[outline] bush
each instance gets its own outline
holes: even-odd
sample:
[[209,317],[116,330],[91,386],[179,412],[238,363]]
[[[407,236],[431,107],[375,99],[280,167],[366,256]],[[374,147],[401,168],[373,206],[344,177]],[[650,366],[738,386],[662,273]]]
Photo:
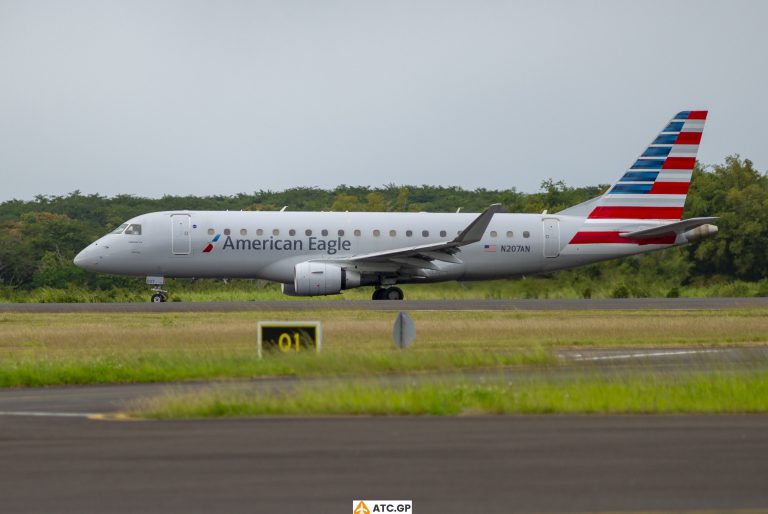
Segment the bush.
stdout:
[[629,289],[624,285],[621,285],[616,288],[612,291],[611,296],[613,298],[627,298],[631,297]]

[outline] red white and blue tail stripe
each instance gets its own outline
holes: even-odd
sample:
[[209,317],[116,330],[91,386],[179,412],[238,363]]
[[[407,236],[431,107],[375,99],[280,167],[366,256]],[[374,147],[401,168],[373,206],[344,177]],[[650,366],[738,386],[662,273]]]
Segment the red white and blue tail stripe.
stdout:
[[677,114],[666,126],[621,178],[600,199],[588,217],[592,219],[631,219],[680,220],[691,180],[691,176],[708,111],[684,111]]
[[563,214],[585,216],[585,222],[568,243],[577,246],[581,252],[599,252],[611,247],[615,252],[622,246],[628,253],[642,245],[673,245],[677,239],[675,233],[664,234],[657,237],[632,238],[626,235],[634,230],[677,222],[681,219],[702,134],[708,111],[683,111],[674,116],[671,120],[619,180],[602,196],[566,210]]

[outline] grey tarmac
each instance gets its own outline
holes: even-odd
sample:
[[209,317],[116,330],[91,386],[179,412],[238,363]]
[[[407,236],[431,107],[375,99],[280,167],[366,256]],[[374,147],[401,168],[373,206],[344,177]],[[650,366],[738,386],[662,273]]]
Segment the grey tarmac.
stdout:
[[165,512],[331,513],[350,512],[352,499],[413,499],[415,513],[602,512],[631,511],[733,511],[768,508],[768,416],[511,416],[503,417],[430,418],[424,417],[243,419],[161,422],[126,422],[60,418],[6,417],[0,425],[0,511],[5,512],[63,512],[92,513]]
[[442,310],[589,310],[709,310],[745,308],[768,308],[768,297],[749,297],[745,298],[638,298],[616,299],[525,299],[503,300],[412,300],[390,301],[346,300],[296,300],[233,302],[100,303],[68,303],[64,304],[48,303],[24,303],[0,304],[0,313],[22,312],[39,313],[132,312],[215,312],[325,310],[381,310],[386,311],[407,310],[411,311]]

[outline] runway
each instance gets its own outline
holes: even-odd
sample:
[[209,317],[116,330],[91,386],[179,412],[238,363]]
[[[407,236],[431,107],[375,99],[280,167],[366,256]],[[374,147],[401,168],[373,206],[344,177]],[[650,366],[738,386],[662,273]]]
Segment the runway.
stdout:
[[[524,416],[444,418],[404,417],[268,418],[191,421],[116,421],[105,415],[121,409],[124,402],[160,393],[168,384],[133,384],[1,390],[0,395],[0,499],[3,512],[339,512],[348,512],[352,499],[412,499],[415,513],[688,511],[768,509],[768,416]],[[640,362],[651,371],[703,369],[715,363],[740,367],[768,360],[768,349],[761,347],[571,350],[562,352],[563,365],[550,373],[569,373],[581,366],[595,366],[607,373],[618,373]],[[240,382],[255,387],[289,388],[298,379],[282,378]],[[173,385],[186,388],[207,387],[205,382]],[[510,369],[510,379],[526,371]]]
[[3,418],[0,427],[0,495],[3,512],[211,512],[326,513],[349,512],[352,499],[413,499],[415,513],[460,513],[658,511],[768,509],[768,417],[762,416],[549,416],[466,418],[390,418],[270,419],[164,422],[111,422],[77,419]]
[[213,312],[268,311],[335,310],[401,310],[418,311],[441,310],[634,310],[714,310],[744,308],[768,308],[768,297],[749,297],[745,298],[639,298],[617,299],[527,299],[505,300],[407,300],[401,301],[305,300],[259,301],[247,302],[171,302],[154,304],[149,302],[143,303],[68,303],[64,304],[46,303],[40,304],[26,303],[0,304],[0,313],[22,312],[39,313],[129,312]]

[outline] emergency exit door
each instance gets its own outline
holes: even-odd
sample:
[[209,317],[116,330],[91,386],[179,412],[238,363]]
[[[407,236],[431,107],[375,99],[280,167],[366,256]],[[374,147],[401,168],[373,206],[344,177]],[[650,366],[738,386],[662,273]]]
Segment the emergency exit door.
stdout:
[[544,257],[551,258],[557,257],[559,255],[560,243],[559,220],[555,219],[543,219],[544,253]]
[[178,255],[187,255],[191,253],[190,215],[185,214],[175,214],[171,216],[172,230],[172,253]]

